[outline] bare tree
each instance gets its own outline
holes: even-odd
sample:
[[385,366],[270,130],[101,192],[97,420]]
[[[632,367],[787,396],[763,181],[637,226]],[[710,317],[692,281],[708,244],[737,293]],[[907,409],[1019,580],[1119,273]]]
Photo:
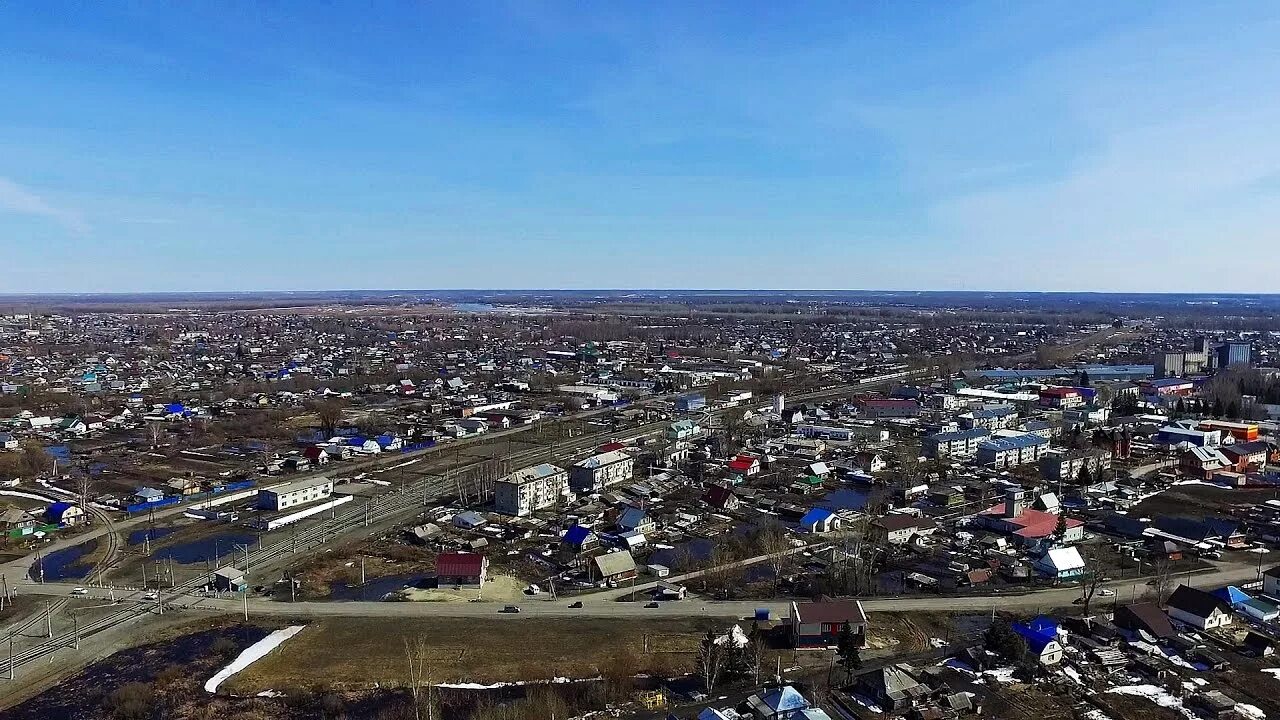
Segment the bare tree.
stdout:
[[415,720],[422,720],[424,711],[427,720],[434,720],[436,713],[436,700],[432,693],[433,684],[434,661],[432,650],[424,637],[409,638],[405,637],[404,642],[407,676],[413,703]]
[[696,670],[703,683],[705,692],[709,694],[713,692],[719,681],[724,669],[727,643],[722,644],[718,642],[713,630],[709,628],[699,647]]
[[149,434],[151,441],[151,448],[154,449],[158,448],[160,440],[163,434],[164,426],[162,422],[158,421],[152,421],[147,424]]
[[316,408],[317,416],[322,429],[328,436],[332,437],[336,431],[337,426],[342,418],[343,406],[339,401],[330,399],[318,404]]
[[772,523],[761,530],[758,538],[759,548],[766,557],[766,561],[773,573],[772,586],[773,595],[777,594],[782,574],[790,562],[790,557],[793,549],[786,529],[778,523]]
[[1149,593],[1157,604],[1163,607],[1174,590],[1174,580],[1172,570],[1172,563],[1167,557],[1163,557],[1154,563],[1154,575]]
[[1104,569],[1100,558],[1095,554],[1090,554],[1085,560],[1084,574],[1081,583],[1081,595],[1083,614],[1088,617],[1092,600],[1102,586],[1104,578]]

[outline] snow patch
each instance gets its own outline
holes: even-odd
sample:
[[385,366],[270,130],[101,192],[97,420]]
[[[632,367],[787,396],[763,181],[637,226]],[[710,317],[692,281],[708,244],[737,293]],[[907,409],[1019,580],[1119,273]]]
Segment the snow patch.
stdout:
[[1255,706],[1250,704],[1240,703],[1236,703],[1235,708],[1238,713],[1247,718],[1251,718],[1255,720],[1265,720],[1266,716],[1265,713]]
[[1115,687],[1107,692],[1143,697],[1160,706],[1175,709],[1179,711],[1191,720],[1196,720],[1196,715],[1184,707],[1181,701],[1168,693],[1164,688],[1149,684],[1141,684]]
[[1269,674],[1276,678],[1276,679],[1280,679],[1280,668],[1266,668],[1261,670],[1261,672]]
[[214,693],[219,685],[226,680],[249,666],[266,655],[285,641],[300,632],[305,626],[292,626],[275,631],[243,651],[233,662],[222,669],[205,683],[204,688],[206,692]]
[[1015,667],[1003,667],[985,671],[981,674],[985,677],[992,678],[1001,683],[1010,683],[1015,682],[1014,675]]

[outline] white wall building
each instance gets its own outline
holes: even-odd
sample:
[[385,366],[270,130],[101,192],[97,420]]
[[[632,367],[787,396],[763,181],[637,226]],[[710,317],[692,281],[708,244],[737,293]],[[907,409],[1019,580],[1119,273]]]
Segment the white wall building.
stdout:
[[258,506],[265,510],[280,511],[316,501],[329,499],[332,495],[334,484],[332,479],[325,477],[316,477],[262,488],[258,493]]
[[564,469],[552,464],[544,463],[519,470],[495,483],[495,511],[504,514],[518,516],[526,516],[537,510],[553,506],[557,502],[570,496],[568,472]]

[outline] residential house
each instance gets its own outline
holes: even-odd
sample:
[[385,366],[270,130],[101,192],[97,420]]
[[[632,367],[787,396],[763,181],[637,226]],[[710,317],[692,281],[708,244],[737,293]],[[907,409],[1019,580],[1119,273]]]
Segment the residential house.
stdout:
[[792,602],[787,622],[792,643],[797,647],[827,646],[835,644],[843,627],[847,625],[857,639],[859,646],[865,645],[868,626],[868,619],[859,600],[826,600],[811,602]]
[[1274,566],[1264,571],[1262,579],[1263,583],[1263,594],[1272,597],[1280,598],[1280,566]]
[[561,553],[567,555],[574,556],[583,554],[599,548],[600,544],[599,538],[591,529],[581,525],[573,525],[565,531],[561,539]]
[[668,426],[664,433],[665,437],[669,440],[674,441],[683,441],[691,439],[695,437],[701,433],[701,427],[694,421],[690,419],[683,419],[675,422]]
[[589,571],[592,578],[600,581],[615,582],[630,580],[637,576],[637,568],[633,557],[630,552],[623,550],[595,556],[591,560]]
[[487,572],[488,564],[487,556],[476,553],[463,553],[452,552],[437,554],[436,563],[437,587],[482,587]]
[[751,455],[740,454],[728,463],[728,469],[731,474],[744,478],[751,477],[758,474],[761,470],[761,463],[759,458]]
[[0,450],[16,450],[19,446],[19,441],[15,436],[9,433],[0,433]]
[[878,453],[870,451],[859,451],[853,455],[853,462],[857,467],[866,472],[871,473],[879,472],[883,470],[887,467],[887,463],[882,456]]
[[914,537],[932,534],[936,529],[936,524],[932,519],[914,516],[903,513],[894,513],[877,518],[870,523],[869,530],[869,535],[872,542],[883,545],[901,545],[909,543]]
[[31,534],[37,525],[37,520],[29,512],[16,507],[10,507],[0,513],[0,531],[10,536],[21,536]]
[[808,700],[790,685],[771,689],[749,696],[743,704],[749,714],[745,716],[756,720],[815,720],[821,716],[810,713],[812,709]]
[[1154,603],[1144,602],[1118,607],[1113,614],[1113,625],[1125,632],[1130,637],[1146,637],[1153,641],[1164,641],[1176,636],[1177,632],[1173,627],[1167,614]]
[[916,680],[914,668],[904,663],[899,663],[882,667],[859,675],[856,681],[856,688],[859,693],[869,698],[885,711],[896,714],[905,712],[931,694],[930,688]]
[[732,487],[727,485],[713,484],[703,493],[702,501],[714,509],[726,511],[733,511],[738,509],[741,504]]
[[1221,470],[1234,468],[1234,464],[1222,451],[1215,447],[1192,447],[1180,454],[1178,467],[1184,473],[1202,479],[1208,479],[1215,473]]
[[1034,564],[1035,569],[1043,575],[1056,579],[1068,579],[1083,576],[1085,569],[1085,564],[1076,547],[1059,547],[1050,549],[1041,556]]
[[44,511],[43,516],[46,522],[55,523],[61,526],[70,527],[79,525],[87,520],[87,516],[83,509],[77,505],[66,501],[59,501],[52,504]]
[[1170,596],[1166,604],[1166,611],[1171,619],[1204,630],[1220,627],[1231,624],[1232,618],[1229,609],[1223,601],[1210,593],[1187,585],[1180,585]]
[[656,523],[643,509],[633,506],[627,506],[616,522],[617,527],[624,532],[631,532],[648,533],[656,529]]
[[841,525],[840,518],[832,511],[828,509],[815,507],[808,510],[799,520],[799,529],[803,532],[818,534],[828,533],[839,529]]
[[1058,624],[1050,618],[1043,616],[1039,616],[1025,623],[1013,623],[1012,630],[1026,641],[1029,654],[1037,659],[1041,665],[1053,665],[1059,663],[1063,656],[1063,648],[1058,639]]
[[1244,473],[1262,469],[1267,462],[1270,448],[1267,442],[1256,440],[1249,442],[1238,442],[1234,444],[1223,446],[1220,450],[1230,463],[1233,470],[1240,473]]

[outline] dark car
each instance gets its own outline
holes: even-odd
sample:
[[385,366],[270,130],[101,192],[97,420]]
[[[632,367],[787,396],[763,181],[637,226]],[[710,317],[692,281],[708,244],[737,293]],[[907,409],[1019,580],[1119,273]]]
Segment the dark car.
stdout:
[[576,601],[568,606],[570,608],[576,609],[578,608],[582,608],[584,604],[580,601]]
[[656,601],[651,601],[645,605],[645,608],[656,608],[660,607],[659,603]]

